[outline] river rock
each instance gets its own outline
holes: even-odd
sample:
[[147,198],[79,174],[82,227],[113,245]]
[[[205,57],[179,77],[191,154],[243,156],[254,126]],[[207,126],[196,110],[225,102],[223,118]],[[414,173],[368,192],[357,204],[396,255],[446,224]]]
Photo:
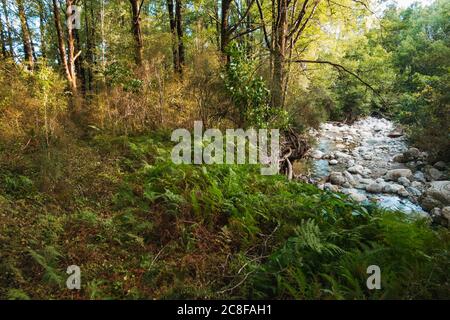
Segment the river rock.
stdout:
[[445,170],[446,168],[446,163],[442,161],[438,161],[440,162],[436,162],[433,166],[435,166],[433,167],[439,170]]
[[387,169],[383,168],[374,168],[372,171],[372,175],[375,177],[380,177],[386,174],[387,173]]
[[388,137],[393,138],[397,138],[403,136],[403,132],[402,132],[399,130],[395,130],[391,131],[388,135]]
[[330,182],[334,185],[341,185],[345,183],[346,181],[345,177],[344,176],[341,172],[332,172],[330,175]]
[[419,197],[422,194],[421,191],[416,188],[412,187],[407,187],[406,189],[409,194],[415,197]]
[[351,158],[351,156],[345,153],[340,151],[336,151],[335,153],[335,157],[339,159],[340,158],[342,158],[346,159]]
[[418,172],[415,172],[413,177],[414,179],[415,180],[419,182],[425,183],[426,181],[426,179],[424,173],[420,171],[416,171]]
[[332,192],[339,192],[339,187],[330,183],[326,183],[323,185],[323,189],[326,190],[328,190]]
[[312,152],[311,157],[313,157],[315,159],[321,159],[324,155],[324,153],[319,150],[316,150]]
[[375,181],[376,183],[383,184],[385,183],[384,179],[380,178],[377,178]]
[[433,181],[441,179],[443,177],[443,173],[437,169],[431,166],[427,166],[424,168],[425,176],[428,181]]
[[374,183],[375,183],[374,180],[366,178],[359,178],[358,181],[360,184],[367,185]]
[[431,217],[434,222],[442,225],[448,227],[450,227],[450,206],[449,206],[442,208],[443,209],[437,207],[432,209],[430,212]]
[[402,163],[406,162],[405,158],[404,158],[403,154],[398,154],[394,156],[393,159],[394,162]]
[[364,169],[361,165],[354,165],[356,166],[352,166],[347,169],[348,172],[355,174],[359,174],[363,175]]
[[367,196],[358,192],[358,190],[354,189],[348,189],[344,192],[347,194],[355,201],[360,202],[366,201],[367,200]]
[[407,197],[409,196],[409,192],[402,186],[401,187],[397,192],[397,194],[403,197]]
[[446,220],[447,224],[447,226],[449,226],[450,228],[450,206],[449,206],[442,208],[441,212],[441,216]]
[[424,208],[428,210],[432,210],[433,208],[437,207],[441,208],[450,205],[450,181],[436,181],[430,183],[430,186],[423,195],[420,200],[421,204]]
[[421,153],[419,149],[413,147],[411,148],[410,148],[406,151],[403,154],[404,159],[406,162],[409,161],[415,160],[419,157]]
[[373,183],[371,184],[366,186],[366,191],[370,192],[371,193],[380,193],[383,189],[383,185],[378,183]]
[[403,177],[398,178],[397,182],[402,185],[406,187],[408,187],[411,183],[409,179],[405,177],[401,176]]
[[385,184],[383,188],[383,192],[388,193],[397,193],[402,187],[401,185],[397,184]]
[[411,187],[417,188],[421,189],[423,186],[424,185],[420,182],[418,181],[414,181],[411,183]]
[[403,177],[410,178],[412,175],[412,171],[409,169],[392,169],[387,172],[385,176],[385,180],[391,180],[396,181],[399,179],[397,178]]
[[354,177],[347,171],[344,171],[343,174],[346,180],[349,184],[353,186],[356,185],[356,181]]
[[337,165],[338,163],[338,161],[334,159],[333,159],[329,161],[329,164],[332,165]]

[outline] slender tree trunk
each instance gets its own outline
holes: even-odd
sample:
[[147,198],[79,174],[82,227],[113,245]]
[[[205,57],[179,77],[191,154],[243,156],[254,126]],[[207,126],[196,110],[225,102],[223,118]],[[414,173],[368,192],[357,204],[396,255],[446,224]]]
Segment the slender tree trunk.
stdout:
[[216,38],[217,46],[218,50],[221,50],[221,38],[220,34],[221,28],[220,15],[218,1],[215,1],[214,4],[214,19],[211,18],[213,20],[210,22],[214,23],[212,22],[215,20]]
[[222,54],[222,58],[224,62],[228,65],[230,61],[230,56],[226,53],[226,49],[229,43],[230,43],[229,22],[230,7],[232,2],[232,0],[222,0],[221,5],[221,21],[220,34],[221,42],[220,49]]
[[[77,87],[76,68],[75,63],[78,55],[80,54],[76,54],[74,29],[72,28],[68,28],[67,35],[67,43],[68,47],[67,56],[68,56],[67,61],[69,72],[70,73],[71,85],[72,90],[75,94],[77,91]],[[68,8],[73,5],[74,0],[66,0],[67,8]],[[69,14],[67,15],[71,14],[73,13],[67,13]]]
[[142,37],[140,13],[142,2],[140,6],[137,0],[130,0],[131,7],[132,11],[132,29],[135,45],[135,61],[138,66],[142,65],[143,57],[143,41]]
[[167,0],[167,6],[169,17],[169,23],[172,40],[172,45],[173,63],[174,71],[180,74],[181,70],[181,69],[178,63],[179,59],[178,56],[178,52],[177,35],[176,24],[174,10],[174,5],[173,0]]
[[[55,24],[57,34],[59,55],[61,65],[65,73],[68,82],[73,93],[75,94],[77,90],[76,79],[74,76],[74,70],[73,73],[69,64],[69,61],[66,55],[66,50],[64,37],[64,33],[62,27],[60,10],[58,4],[58,0],[52,0],[53,8],[53,13]],[[71,32],[68,33],[71,34]]]
[[[92,67],[94,63],[94,54],[95,50],[94,45],[95,30],[94,25],[94,15],[92,5],[89,1],[84,3],[85,18],[85,23],[86,45],[86,51],[85,60],[86,62],[84,67],[85,69],[85,73],[86,91],[92,91],[93,87],[92,85],[93,77]],[[88,3],[91,5],[88,7]]]
[[[246,21],[246,27],[247,37],[246,51],[249,58],[251,57],[253,50],[254,52],[253,39],[253,34],[251,30],[252,28],[252,18],[251,14],[247,14]],[[251,0],[246,0],[247,9],[249,7],[253,4]]]
[[179,74],[183,74],[182,73],[183,66],[185,62],[185,58],[183,38],[182,10],[182,0],[175,0],[175,4],[172,0],[167,0],[167,8],[169,15],[169,22],[170,30],[172,37],[172,47],[173,59],[174,71]]
[[182,14],[182,9],[183,7],[182,0],[176,0],[175,9],[175,16],[177,33],[178,51],[178,63],[181,73],[183,67],[185,63],[185,57],[184,48],[183,35]]
[[74,42],[74,52],[77,52],[77,57],[74,62],[75,64],[75,74],[79,76],[80,80],[79,84],[80,90],[84,93],[86,89],[85,84],[86,77],[85,76],[84,60],[84,56],[82,52],[82,49],[80,36],[78,30],[73,30]]
[[23,2],[23,0],[16,0],[21,28],[23,45],[24,49],[25,60],[31,70],[32,68],[33,70],[34,62],[33,56],[34,56],[32,43],[31,38],[24,7]]
[[286,78],[285,61],[286,54],[287,24],[287,12],[288,0],[276,0],[278,10],[275,24],[274,35],[273,64],[272,93],[272,106],[276,108],[283,108],[284,104],[284,86]]
[[14,49],[12,35],[12,31],[9,16],[9,12],[6,0],[2,0],[3,14],[4,12],[6,29],[7,38],[9,49],[10,56],[13,57],[14,55]]
[[0,20],[0,35],[1,47],[2,57],[6,57],[8,54],[6,47],[6,41],[5,36],[3,23],[1,19]]

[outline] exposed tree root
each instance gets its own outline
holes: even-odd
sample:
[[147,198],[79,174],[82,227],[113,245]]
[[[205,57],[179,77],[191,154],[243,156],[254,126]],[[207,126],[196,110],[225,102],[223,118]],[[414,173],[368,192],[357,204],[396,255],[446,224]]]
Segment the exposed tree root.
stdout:
[[310,147],[305,136],[300,135],[296,133],[291,128],[283,133],[281,138],[280,149],[280,173],[284,174],[288,177],[289,181],[295,177],[293,169],[292,163],[296,160],[302,159],[310,148]]

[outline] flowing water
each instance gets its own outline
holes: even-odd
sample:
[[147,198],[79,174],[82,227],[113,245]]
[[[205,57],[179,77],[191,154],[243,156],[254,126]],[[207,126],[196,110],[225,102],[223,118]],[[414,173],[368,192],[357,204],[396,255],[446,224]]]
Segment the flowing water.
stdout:
[[[338,123],[328,123],[322,124],[319,130],[312,130],[311,134],[317,138],[317,145],[313,148],[310,158],[293,164],[295,173],[306,173],[311,180],[320,187],[354,195],[362,201],[375,201],[382,207],[409,212],[425,213],[417,202],[420,190],[408,187],[409,192],[403,191],[402,197],[395,193],[367,191],[368,185],[378,183],[385,185],[395,183],[383,180],[387,170],[408,168],[405,164],[398,163],[393,161],[394,156],[408,149],[407,141],[404,136],[392,134],[396,129],[394,123],[389,120],[369,117],[349,125]],[[352,183],[345,182],[341,185],[332,185],[326,181],[332,172],[345,173]]]

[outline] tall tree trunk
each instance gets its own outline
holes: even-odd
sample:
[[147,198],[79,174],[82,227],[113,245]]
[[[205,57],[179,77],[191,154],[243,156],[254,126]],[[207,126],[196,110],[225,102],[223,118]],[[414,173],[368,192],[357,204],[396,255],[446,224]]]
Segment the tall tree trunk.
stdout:
[[185,62],[185,58],[183,38],[182,10],[183,5],[181,0],[175,0],[175,5],[173,0],[167,0],[167,8],[169,15],[169,22],[170,30],[172,37],[172,47],[173,59],[174,71],[177,73],[182,74],[183,66]]
[[61,66],[65,72],[66,78],[73,93],[75,94],[77,90],[76,79],[73,74],[71,70],[68,59],[66,55],[66,50],[64,37],[64,33],[62,27],[60,10],[58,4],[58,0],[52,0],[53,8],[53,13],[55,24],[57,34],[58,44],[59,55]]
[[182,0],[176,0],[175,9],[175,17],[177,33],[178,51],[178,63],[181,73],[185,62],[185,55],[184,50],[183,35],[182,14],[182,10],[183,6],[182,4]]
[[226,49],[229,43],[230,43],[229,20],[230,8],[232,1],[233,0],[222,0],[221,5],[221,22],[220,33],[221,43],[220,48],[222,55],[222,59],[227,65],[230,61],[230,55],[226,53]]
[[12,35],[11,23],[10,23],[8,6],[7,5],[6,0],[2,0],[3,13],[5,17],[5,21],[7,38],[9,49],[10,56],[13,57],[14,55],[14,49]]
[[[76,60],[79,55],[79,54],[74,53],[76,52],[75,43],[75,39],[74,28],[68,28],[67,35],[67,41],[68,47],[67,56],[68,54],[67,62],[70,74],[71,84],[72,91],[75,93],[77,92],[77,87],[76,68],[75,64]],[[73,0],[66,0],[67,8],[68,8],[72,6],[74,2]],[[68,12],[68,16],[73,14]]]
[[178,57],[177,32],[174,10],[174,5],[173,0],[167,0],[167,6],[169,17],[169,24],[172,40],[172,47],[173,63],[174,71],[180,74],[181,70],[181,69],[178,63],[179,60]]
[[[94,44],[95,31],[94,22],[94,16],[92,4],[91,2],[86,2],[84,3],[85,19],[86,48],[85,63],[84,67],[85,69],[85,85],[87,91],[92,91],[93,87],[92,84],[93,78],[93,74],[92,69],[94,62],[94,55],[95,51]],[[88,3],[91,5],[88,7]]]
[[22,39],[24,50],[25,60],[28,65],[30,69],[33,69],[34,61],[33,56],[34,56],[32,43],[26,15],[23,3],[23,0],[16,0],[21,28],[22,35]]
[[6,57],[8,54],[6,47],[6,41],[5,36],[3,23],[0,17],[0,35],[1,47],[2,57]]
[[141,22],[140,15],[141,7],[143,4],[143,0],[140,5],[137,0],[130,0],[131,7],[132,11],[132,29],[135,45],[135,61],[138,66],[142,65],[143,57],[143,43],[141,27]]
[[80,36],[78,30],[73,30],[74,44],[74,52],[78,52],[77,57],[74,62],[75,64],[75,74],[79,76],[80,80],[79,85],[81,92],[85,92],[86,86],[85,88],[85,84],[86,76],[85,78],[84,60],[84,56],[82,53],[82,48]]
[[287,24],[287,14],[288,0],[276,0],[278,10],[274,25],[274,46],[272,54],[273,54],[273,66],[272,89],[272,106],[278,108],[283,108],[284,104],[284,86],[286,78],[285,61],[286,54]]

